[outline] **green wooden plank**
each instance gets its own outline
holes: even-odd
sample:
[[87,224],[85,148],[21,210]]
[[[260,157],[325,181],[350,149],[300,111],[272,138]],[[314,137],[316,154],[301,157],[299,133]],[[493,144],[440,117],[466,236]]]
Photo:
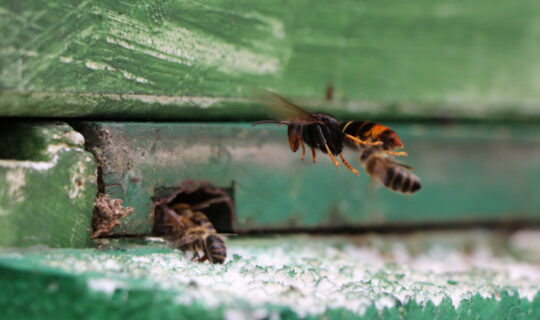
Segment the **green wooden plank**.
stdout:
[[[329,228],[389,225],[448,224],[478,222],[540,221],[540,168],[538,164],[540,145],[540,130],[537,126],[479,125],[419,125],[397,124],[391,126],[400,136],[410,156],[403,161],[416,168],[415,172],[422,180],[423,188],[409,198],[382,188],[372,190],[367,174],[355,176],[344,167],[335,168],[328,158],[319,152],[318,163],[313,165],[309,156],[303,161],[289,150],[285,129],[272,126],[261,126],[253,128],[248,124],[206,123],[119,123],[95,122],[77,126],[86,137],[91,148],[96,147],[103,161],[103,191],[111,197],[123,199],[125,205],[136,209],[133,214],[125,218],[121,232],[141,234],[149,232],[152,221],[152,198],[159,189],[179,187],[185,179],[208,181],[221,188],[233,188],[236,211],[234,230]],[[354,166],[358,167],[357,154],[348,152],[344,154]]]
[[[530,231],[508,235],[475,232],[421,233],[403,236],[308,237],[304,236],[261,238],[234,238],[226,241],[230,259],[223,265],[212,265],[193,262],[183,253],[166,247],[155,238],[144,242],[107,241],[100,249],[58,249],[0,252],[0,304],[7,318],[30,318],[51,319],[83,317],[87,319],[120,318],[145,319],[152,318],[251,319],[270,318],[293,319],[471,319],[538,319],[540,315],[540,293],[538,263],[529,256],[518,258],[512,253],[523,249],[523,241],[538,242],[538,232]],[[531,246],[536,257],[540,256],[537,246]]]
[[84,138],[65,123],[29,123],[14,122],[2,124],[0,143],[0,178],[4,183],[0,184],[0,246],[9,246],[16,247],[36,245],[44,245],[54,247],[84,247],[88,245],[91,232],[91,225],[93,206],[97,191],[97,181],[96,164],[92,155],[84,150]]
[[34,1],[2,0],[0,4],[0,29],[4,35],[0,40],[0,114],[24,116],[92,116],[190,119],[200,110],[200,119],[216,119],[214,112],[225,118],[252,117],[249,108],[238,108],[224,102],[249,97],[252,87],[268,87],[288,97],[309,100],[307,104],[322,105],[327,84],[334,83],[336,100],[328,110],[363,116],[367,114],[385,116],[500,118],[508,113],[520,119],[540,118],[537,57],[540,50],[538,20],[540,16],[539,3],[534,0],[513,1],[413,0],[367,1],[341,0],[328,3],[312,0],[278,3],[268,0],[254,2],[246,0],[193,2],[189,1],[78,1],[58,0],[44,2]]

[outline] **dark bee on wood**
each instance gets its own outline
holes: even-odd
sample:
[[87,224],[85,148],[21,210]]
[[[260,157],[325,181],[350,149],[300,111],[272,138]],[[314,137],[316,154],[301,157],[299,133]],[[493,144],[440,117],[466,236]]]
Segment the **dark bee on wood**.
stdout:
[[[367,121],[355,121],[341,122],[329,114],[321,113],[310,113],[289,101],[271,92],[262,92],[263,100],[268,106],[272,117],[278,120],[268,120],[256,122],[252,126],[268,123],[274,123],[287,126],[287,130],[290,149],[295,153],[301,146],[302,150],[301,160],[305,157],[305,142],[311,150],[313,162],[316,162],[316,149],[329,155],[336,167],[341,164],[335,159],[337,155],[347,168],[357,175],[360,173],[346,161],[342,154],[344,147],[359,151],[371,150],[375,151],[378,159],[385,155],[385,163],[389,163],[390,156],[407,156],[406,152],[394,152],[393,149],[403,147],[402,142],[394,131],[383,125]],[[395,187],[390,190],[399,191]],[[412,189],[408,193],[413,193]]]

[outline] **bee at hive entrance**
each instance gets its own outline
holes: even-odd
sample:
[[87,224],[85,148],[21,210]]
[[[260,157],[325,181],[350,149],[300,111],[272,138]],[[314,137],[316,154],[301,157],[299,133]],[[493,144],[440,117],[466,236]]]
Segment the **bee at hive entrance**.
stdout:
[[226,248],[225,243],[217,230],[221,232],[228,232],[232,231],[234,216],[234,205],[232,199],[227,192],[206,182],[196,183],[188,179],[177,190],[162,190],[161,194],[170,193],[165,197],[158,197],[154,198],[155,213],[153,235],[162,236],[175,246],[185,251],[195,252],[193,259],[202,262],[207,260],[211,263],[223,263],[226,258]]

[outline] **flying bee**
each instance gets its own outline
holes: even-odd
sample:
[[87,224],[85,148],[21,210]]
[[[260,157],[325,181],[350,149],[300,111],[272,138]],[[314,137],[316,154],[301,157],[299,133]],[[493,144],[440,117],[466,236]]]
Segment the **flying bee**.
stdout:
[[370,148],[362,148],[360,158],[360,160],[367,173],[371,176],[371,178],[379,181],[386,187],[396,192],[403,193],[408,195],[417,191],[421,188],[420,180],[417,176],[410,172],[413,168],[397,161],[393,157],[376,147]]
[[[173,236],[173,242],[183,250],[192,251],[196,254],[193,258],[201,262],[208,260],[212,264],[218,263],[222,264],[226,258],[226,247],[224,242],[215,229],[205,214],[199,211],[193,211],[205,207],[213,203],[218,202],[222,199],[216,198],[198,205],[194,206],[184,203],[175,204],[172,208],[163,204],[159,206],[164,214],[164,224],[170,226]],[[199,251],[203,253],[202,258],[199,254]]]
[[385,154],[406,156],[406,152],[394,152],[390,150],[403,146],[397,134],[386,126],[366,121],[356,121],[340,122],[331,115],[323,113],[310,113],[289,101],[271,92],[264,92],[264,101],[269,107],[272,117],[280,120],[268,120],[256,122],[253,126],[266,123],[274,123],[287,125],[287,129],[290,149],[295,153],[301,146],[302,150],[302,161],[306,154],[304,142],[311,148],[313,163],[316,163],[316,148],[329,155],[336,167],[340,165],[335,156],[339,156],[344,165],[355,174],[360,173],[346,161],[342,154],[343,148],[348,147],[356,150],[366,147],[378,146]]

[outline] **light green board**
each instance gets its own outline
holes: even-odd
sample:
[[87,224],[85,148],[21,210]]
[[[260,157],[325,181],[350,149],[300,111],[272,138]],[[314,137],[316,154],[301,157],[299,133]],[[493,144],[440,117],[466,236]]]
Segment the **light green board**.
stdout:
[[270,88],[286,96],[298,98],[307,105],[324,105],[325,89],[328,84],[334,83],[336,100],[325,110],[357,117],[366,115],[384,117],[502,118],[509,116],[520,119],[540,118],[538,83],[540,38],[540,4],[534,0],[512,1],[415,0],[365,1],[343,0],[328,2],[305,0],[289,2],[238,0],[234,2],[219,0],[201,2],[183,1],[19,1],[1,0],[0,5],[0,96],[0,114],[24,116],[85,116],[182,119],[253,118],[260,117],[245,100],[254,86]]

